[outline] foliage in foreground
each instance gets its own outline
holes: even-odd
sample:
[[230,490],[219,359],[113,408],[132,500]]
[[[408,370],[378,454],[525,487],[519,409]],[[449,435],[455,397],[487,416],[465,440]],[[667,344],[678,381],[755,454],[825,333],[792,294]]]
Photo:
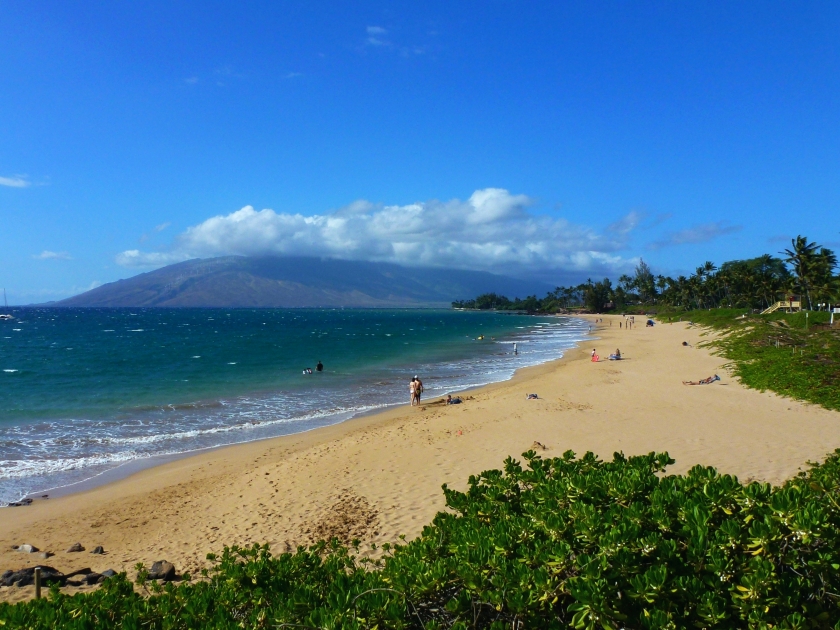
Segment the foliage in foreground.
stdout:
[[266,546],[226,549],[203,580],[167,585],[148,596],[139,596],[124,575],[110,579],[94,594],[67,596],[54,591],[48,599],[0,607],[0,619],[10,628],[217,628],[426,628],[572,628],[581,629],[735,628],[840,629],[840,449],[824,462],[777,488],[758,483],[742,484],[735,478],[698,465],[684,475],[664,475],[665,467],[674,462],[665,454],[626,458],[618,453],[607,463],[590,454],[542,460],[532,452],[525,453],[526,467],[508,458],[502,471],[487,471],[471,479],[465,494],[444,488],[449,511],[438,514],[417,540],[388,549],[381,560],[367,561],[336,542],[273,557]]

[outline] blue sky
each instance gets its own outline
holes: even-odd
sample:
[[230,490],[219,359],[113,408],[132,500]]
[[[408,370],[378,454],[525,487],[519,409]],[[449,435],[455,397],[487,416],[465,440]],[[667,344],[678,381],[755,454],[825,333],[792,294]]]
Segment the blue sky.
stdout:
[[833,2],[561,3],[486,1],[478,2],[0,2],[0,281],[14,304],[51,300],[188,257],[230,254],[304,254],[464,267],[540,277],[557,283],[623,273],[642,256],[658,273],[686,273],[701,263],[777,252],[797,233],[840,249],[840,4]]

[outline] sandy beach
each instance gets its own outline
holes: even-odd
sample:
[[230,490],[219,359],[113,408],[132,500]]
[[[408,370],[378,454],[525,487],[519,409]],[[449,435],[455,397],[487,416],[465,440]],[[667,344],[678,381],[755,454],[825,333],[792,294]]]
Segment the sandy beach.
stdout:
[[[696,464],[712,465],[741,479],[780,483],[840,445],[840,413],[745,388],[728,375],[723,360],[701,347],[704,331],[677,323],[645,328],[641,317],[632,331],[618,327],[623,318],[614,316],[593,327],[593,340],[557,361],[519,371],[512,380],[465,393],[463,405],[443,406],[438,398],[425,401],[421,407],[402,407],[302,434],[217,449],[146,470],[108,485],[60,498],[37,500],[28,507],[0,509],[0,570],[45,564],[66,572],[82,568],[126,570],[133,578],[135,563],[167,559],[182,573],[206,566],[205,555],[231,544],[269,543],[277,553],[330,536],[380,543],[416,536],[444,505],[441,484],[464,488],[468,475],[499,466],[508,455],[518,456],[539,441],[546,457],[558,456],[568,449],[610,458],[616,450],[629,455],[667,450],[676,461],[671,472],[683,472]],[[15,601],[33,596],[33,588],[1,587],[0,600]],[[11,550],[24,542],[55,554],[47,560]],[[706,386],[684,387],[682,380],[696,380],[715,374],[722,380]],[[603,360],[618,347],[624,359],[618,363]],[[87,547],[83,553],[64,552],[76,541]],[[593,347],[603,359],[598,364],[589,361]],[[97,544],[105,547],[105,555],[88,554]],[[540,399],[526,400],[528,393],[537,393]]]

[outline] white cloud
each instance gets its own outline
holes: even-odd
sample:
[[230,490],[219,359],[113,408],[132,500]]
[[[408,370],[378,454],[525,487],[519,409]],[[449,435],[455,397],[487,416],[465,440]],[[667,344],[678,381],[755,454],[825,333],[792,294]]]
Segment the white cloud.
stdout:
[[652,249],[660,249],[664,247],[708,242],[718,237],[737,232],[741,230],[743,226],[735,225],[729,225],[724,221],[697,225],[687,229],[666,234],[664,238],[654,242],[648,246]]
[[367,45],[378,47],[388,47],[392,45],[391,42],[383,38],[388,32],[385,28],[377,26],[369,26],[366,28],[367,36],[366,41]]
[[451,267],[491,271],[499,273],[553,277],[560,273],[599,273],[625,269],[635,262],[620,256],[630,229],[598,232],[562,219],[535,215],[528,211],[534,200],[525,195],[514,195],[503,189],[489,188],[475,191],[466,201],[455,199],[444,202],[434,200],[399,206],[376,204],[361,200],[333,212],[311,216],[246,207],[227,215],[213,217],[187,229],[167,252],[125,251],[116,258],[123,266],[159,266],[192,258],[225,255],[274,255],[309,256],[389,262],[411,266]]
[[28,187],[32,184],[25,175],[17,175],[13,177],[4,177],[0,176],[0,186],[3,186],[17,188],[24,188]]
[[169,227],[172,224],[169,222],[165,222],[156,226],[155,225],[154,231],[157,232],[161,232]]
[[33,255],[33,258],[41,260],[72,260],[72,258],[68,252],[57,252],[46,250],[37,255]]
[[192,76],[185,79],[184,78],[185,83],[186,83],[190,85],[194,85],[198,83],[200,79],[196,76]]
[[609,225],[607,229],[609,231],[619,235],[626,235],[633,231],[637,227],[644,217],[644,214],[638,211],[633,210],[617,221]]
[[136,250],[127,250],[117,255],[115,259],[116,263],[122,266],[129,267],[159,267],[183,261],[193,257],[185,253],[179,252],[170,252],[166,253],[156,252],[143,252]]

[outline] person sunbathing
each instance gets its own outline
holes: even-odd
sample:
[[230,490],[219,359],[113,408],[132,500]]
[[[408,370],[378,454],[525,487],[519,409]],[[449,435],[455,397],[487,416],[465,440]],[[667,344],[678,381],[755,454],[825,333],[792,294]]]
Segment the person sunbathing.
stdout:
[[710,384],[716,381],[722,380],[718,375],[714,375],[698,381],[683,381],[683,385],[695,385]]

